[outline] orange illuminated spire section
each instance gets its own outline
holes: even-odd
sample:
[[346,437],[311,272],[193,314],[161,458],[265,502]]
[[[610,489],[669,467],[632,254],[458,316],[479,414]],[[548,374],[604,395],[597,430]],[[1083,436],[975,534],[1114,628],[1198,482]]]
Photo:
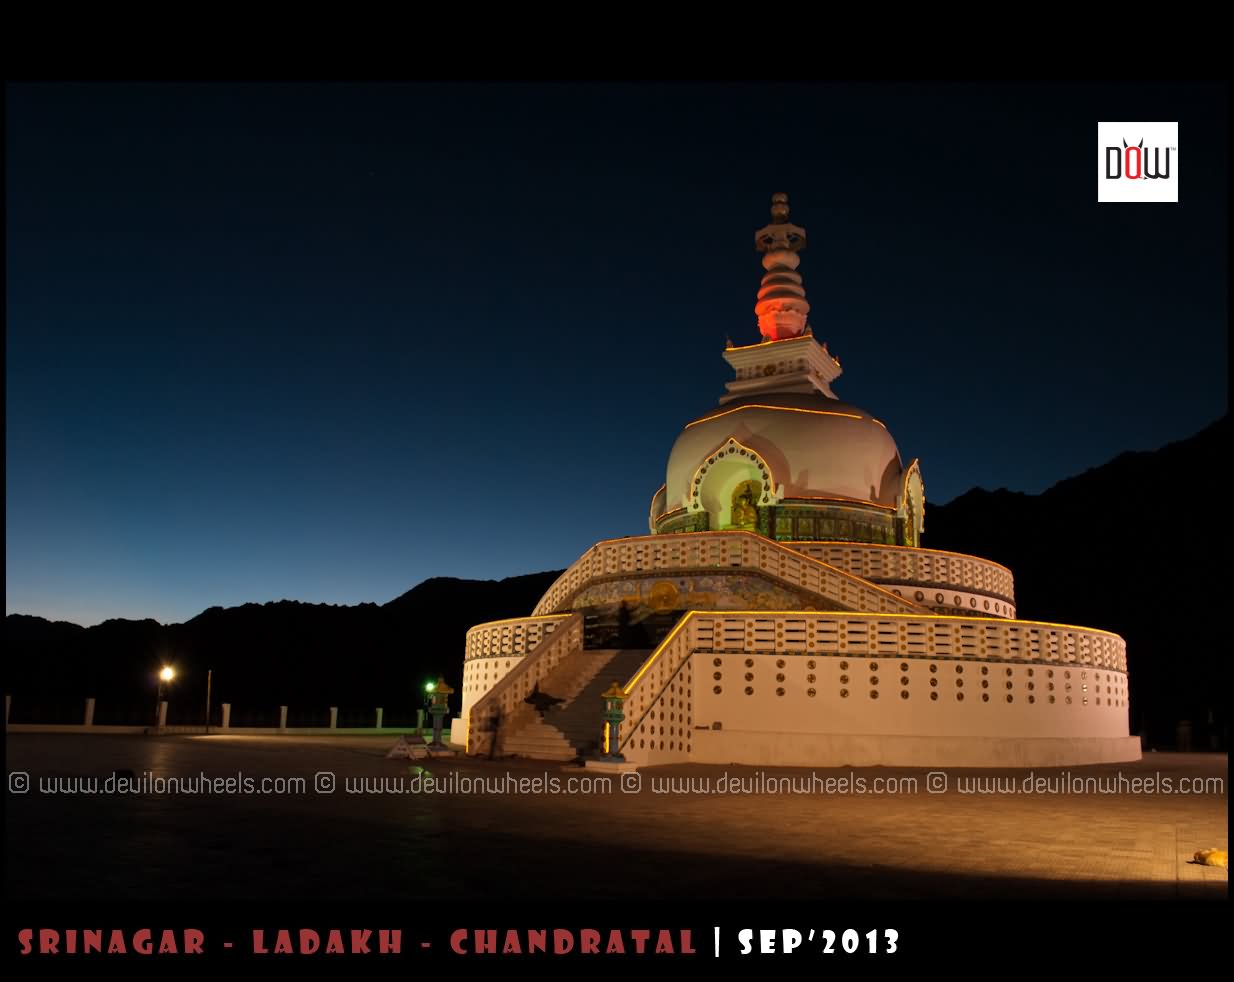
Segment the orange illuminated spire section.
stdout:
[[788,196],[784,192],[772,195],[772,222],[756,232],[756,249],[764,254],[762,264],[767,272],[763,277],[755,308],[760,332],[765,340],[775,341],[798,337],[807,332],[807,317],[810,307],[806,300],[802,277],[797,271],[800,261],[798,252],[806,246],[806,234],[804,229],[789,222]]
[[821,395],[829,399],[837,399],[830,385],[841,373],[840,364],[816,338],[807,318],[810,311],[798,266],[798,253],[806,244],[806,230],[789,222],[788,196],[782,192],[772,195],[772,222],[755,233],[756,248],[764,254],[762,264],[766,270],[755,307],[761,338],[757,344],[735,346],[730,341],[723,356],[735,372],[737,377],[726,385],[727,393],[719,400],[723,403],[776,394]]

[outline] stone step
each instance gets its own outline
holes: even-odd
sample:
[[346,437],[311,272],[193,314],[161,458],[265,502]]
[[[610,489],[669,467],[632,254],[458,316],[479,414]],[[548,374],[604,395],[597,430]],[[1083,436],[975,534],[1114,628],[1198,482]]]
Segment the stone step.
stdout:
[[553,728],[540,723],[539,725],[528,727],[517,735],[503,741],[503,752],[542,759],[571,760],[577,756],[577,751],[574,745]]
[[574,690],[565,701],[501,739],[503,752],[547,759],[570,759],[596,752],[602,740],[602,693],[617,680],[624,683],[639,668],[650,652],[641,649],[577,651],[568,656],[544,681],[539,691],[564,698],[567,691]]
[[508,755],[526,757],[537,760],[573,761],[580,755],[572,749],[562,751],[553,749],[544,749],[536,747],[525,748],[516,746],[507,748],[505,751]]
[[569,749],[574,745],[559,733],[551,736],[521,734],[510,738],[505,744],[508,746],[520,745],[518,746]]
[[561,741],[555,742],[528,741],[515,739],[502,748],[504,752],[526,756],[535,757],[546,756],[554,758],[570,759],[577,755],[577,749],[572,745]]
[[594,650],[596,651],[576,651],[566,658],[541,684],[540,691],[552,695],[563,698],[568,702],[574,698],[583,687],[610,663],[616,651]]

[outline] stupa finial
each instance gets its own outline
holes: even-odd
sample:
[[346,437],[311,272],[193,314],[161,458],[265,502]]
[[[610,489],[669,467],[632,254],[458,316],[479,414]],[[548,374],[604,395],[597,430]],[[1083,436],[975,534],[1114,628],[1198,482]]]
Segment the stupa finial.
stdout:
[[788,194],[781,192],[772,194],[771,214],[774,223],[784,223],[788,221],[789,210],[788,201]]
[[789,222],[788,194],[780,192],[772,195],[771,214],[773,222],[756,232],[756,250],[765,254],[762,263],[767,272],[763,278],[755,309],[761,334],[768,341],[800,336],[807,330],[807,317],[810,307],[806,300],[802,277],[796,271],[801,259],[796,254],[806,246],[806,234],[804,229]]

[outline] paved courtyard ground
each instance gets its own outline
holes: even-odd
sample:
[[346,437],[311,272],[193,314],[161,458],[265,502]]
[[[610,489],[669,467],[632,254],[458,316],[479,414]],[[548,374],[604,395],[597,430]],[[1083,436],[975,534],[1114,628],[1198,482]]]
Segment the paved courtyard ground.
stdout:
[[[9,898],[210,898],[222,900],[308,896],[363,899],[402,898],[432,893],[442,900],[470,898],[1019,899],[1226,899],[1227,873],[1188,862],[1197,848],[1228,847],[1227,757],[1213,754],[1148,754],[1140,763],[1032,771],[956,769],[933,775],[922,769],[807,769],[689,766],[644,769],[635,777],[605,776],[612,787],[578,785],[597,776],[578,767],[531,761],[385,759],[392,738],[163,737],[9,734],[7,739],[6,862]],[[126,793],[69,793],[77,777],[104,781],[118,772],[137,781],[182,779],[179,790],[152,787]],[[206,792],[186,782],[212,779],[292,781],[291,787]],[[426,771],[446,789],[434,794],[424,789]]]

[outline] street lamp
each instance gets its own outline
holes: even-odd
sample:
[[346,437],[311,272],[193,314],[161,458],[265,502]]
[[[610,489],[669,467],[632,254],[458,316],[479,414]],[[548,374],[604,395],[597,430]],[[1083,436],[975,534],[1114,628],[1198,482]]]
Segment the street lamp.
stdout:
[[172,681],[175,677],[175,670],[170,666],[163,666],[158,673],[158,683],[156,701],[156,725],[158,725],[159,709],[163,701],[164,691],[164,686]]
[[601,695],[605,707],[602,716],[604,721],[603,738],[603,761],[624,763],[624,758],[620,752],[620,726],[624,719],[623,704],[626,694],[619,680],[614,680],[612,686]]
[[429,749],[442,750],[448,749],[441,741],[443,718],[448,710],[448,697],[456,691],[447,684],[443,677],[439,677],[436,682],[429,682],[425,690],[431,693],[432,701],[429,708],[433,721],[433,740],[429,745]]

